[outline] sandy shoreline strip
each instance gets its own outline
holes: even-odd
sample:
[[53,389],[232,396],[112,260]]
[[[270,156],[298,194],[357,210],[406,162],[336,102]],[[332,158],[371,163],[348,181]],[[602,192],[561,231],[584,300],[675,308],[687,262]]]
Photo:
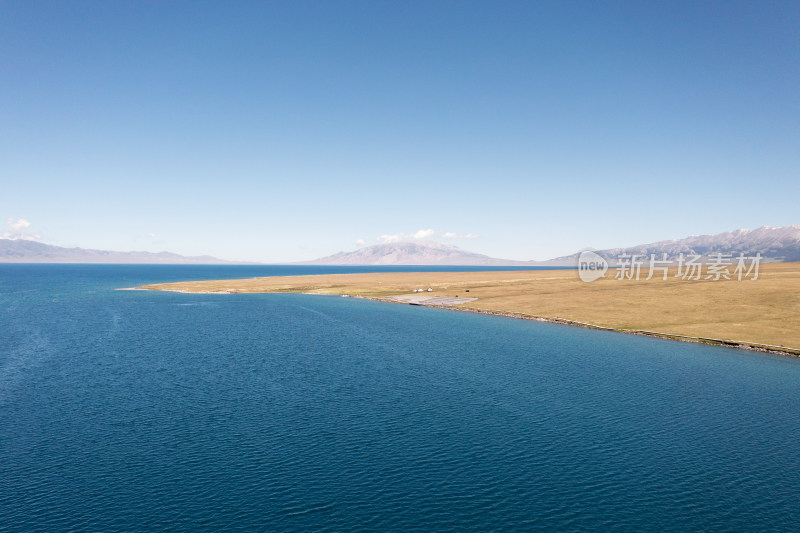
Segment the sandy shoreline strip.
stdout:
[[[688,336],[652,331],[614,328],[557,317],[530,315],[521,313],[502,311],[495,311],[459,306],[448,306],[422,305],[429,307],[502,317],[566,325],[606,331],[659,338],[663,339],[722,346],[734,348],[795,357],[800,357],[800,349],[741,341]],[[391,303],[406,303],[390,299],[363,297],[367,299]]]

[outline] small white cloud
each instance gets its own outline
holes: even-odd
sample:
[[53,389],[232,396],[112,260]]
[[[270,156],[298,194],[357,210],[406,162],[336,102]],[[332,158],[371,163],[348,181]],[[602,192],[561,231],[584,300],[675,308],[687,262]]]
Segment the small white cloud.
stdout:
[[454,239],[474,239],[479,238],[479,235],[471,234],[460,234],[451,232],[447,232],[443,234],[443,238]]
[[29,227],[30,227],[31,223],[27,219],[23,218],[19,218],[15,221],[12,217],[7,220],[7,224],[12,230],[20,232]]
[[435,235],[435,230],[431,229],[421,229],[411,235],[403,233],[391,234],[386,234],[379,236],[376,240],[382,243],[392,243],[416,239],[426,239]]
[[38,240],[42,238],[40,233],[27,233],[26,231],[31,225],[30,221],[24,218],[8,218],[5,223],[7,231],[3,232],[0,236],[2,238],[15,240],[16,239]]
[[363,239],[359,239],[355,241],[355,244],[358,246],[363,246],[366,244],[364,240]]
[[402,241],[405,236],[401,233],[399,234],[386,234],[382,235],[377,238],[378,241],[384,243],[390,243]]
[[133,237],[133,242],[137,243],[141,243],[145,245],[156,245],[163,244],[167,242],[162,239],[158,239],[159,235],[155,232],[151,231],[143,234],[138,234]]

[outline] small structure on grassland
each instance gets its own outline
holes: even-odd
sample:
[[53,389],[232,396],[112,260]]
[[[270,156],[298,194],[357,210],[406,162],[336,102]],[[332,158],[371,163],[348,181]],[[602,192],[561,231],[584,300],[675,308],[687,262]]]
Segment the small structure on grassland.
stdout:
[[[477,298],[463,298],[444,296],[435,296],[424,294],[420,294],[416,295],[408,295],[389,297],[389,299],[400,302],[416,305],[428,305],[441,306],[456,305],[466,303],[477,300]],[[419,292],[427,292],[420,288]]]

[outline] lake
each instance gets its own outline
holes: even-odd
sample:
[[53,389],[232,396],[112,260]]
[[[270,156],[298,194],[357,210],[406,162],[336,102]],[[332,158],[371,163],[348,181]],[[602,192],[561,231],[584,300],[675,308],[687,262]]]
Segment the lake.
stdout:
[[[331,296],[280,294],[196,295],[114,289],[158,282],[314,273],[411,270],[407,268],[286,266],[0,265],[0,531],[153,531],[157,530],[366,531],[548,530],[792,531],[800,528],[800,359],[499,317]],[[441,270],[489,270],[446,267]]]

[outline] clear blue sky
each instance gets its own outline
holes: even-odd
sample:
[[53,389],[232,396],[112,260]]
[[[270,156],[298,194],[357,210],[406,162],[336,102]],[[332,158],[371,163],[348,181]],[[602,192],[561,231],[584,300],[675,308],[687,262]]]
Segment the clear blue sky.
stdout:
[[[589,246],[599,248],[743,228],[800,224],[800,2],[489,2],[301,2],[12,2],[0,0],[0,225],[0,233],[34,236],[51,244],[121,250],[141,249],[274,262],[302,260],[378,242],[379,237],[434,229],[434,239],[498,257],[541,260]],[[446,233],[479,235],[472,239],[444,239]]]

